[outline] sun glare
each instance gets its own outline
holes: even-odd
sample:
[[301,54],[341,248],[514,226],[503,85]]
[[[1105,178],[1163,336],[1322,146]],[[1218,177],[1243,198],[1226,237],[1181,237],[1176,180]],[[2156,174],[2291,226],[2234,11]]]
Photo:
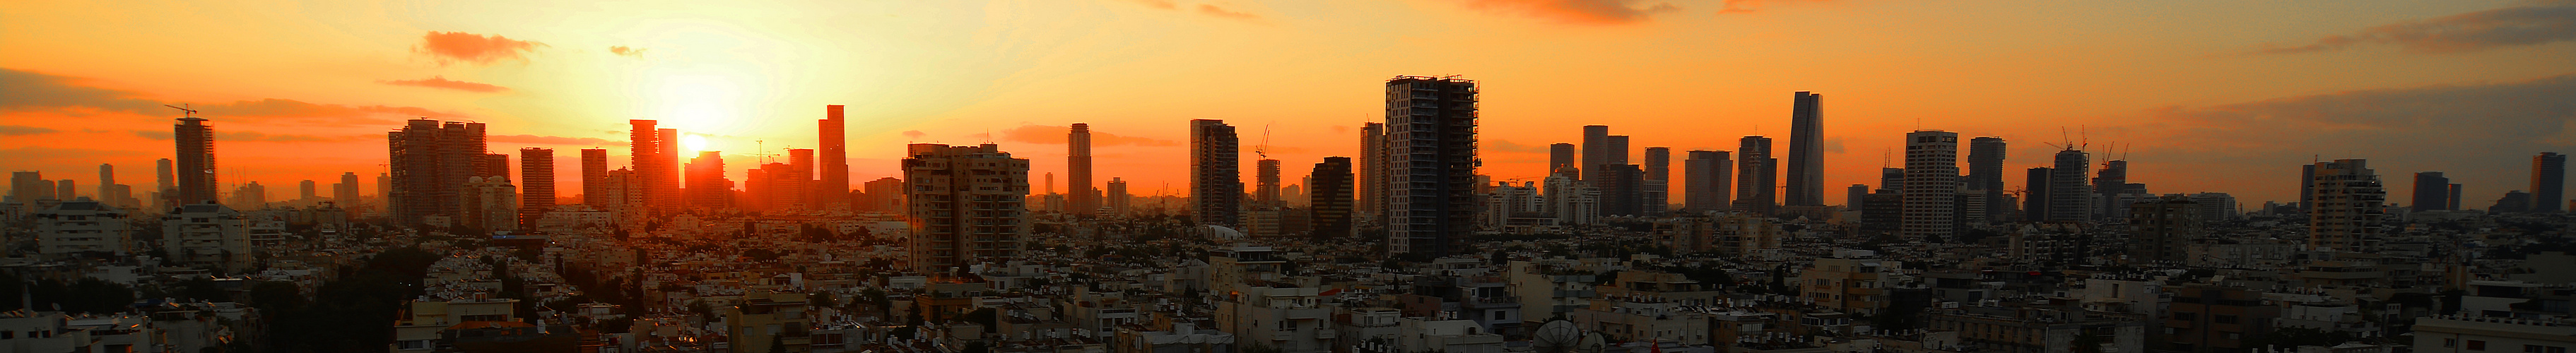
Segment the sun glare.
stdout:
[[711,146],[709,141],[702,135],[689,134],[684,136],[681,140],[683,148],[692,153],[704,151],[708,151]]

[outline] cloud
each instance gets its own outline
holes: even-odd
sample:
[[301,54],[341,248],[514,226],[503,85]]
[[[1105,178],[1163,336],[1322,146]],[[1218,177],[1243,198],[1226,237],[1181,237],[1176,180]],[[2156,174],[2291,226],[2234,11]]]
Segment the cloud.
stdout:
[[1210,4],[1200,4],[1197,8],[1200,13],[1217,17],[1226,18],[1248,20],[1256,20],[1261,18],[1259,16],[1247,13],[1232,11]]
[[[118,112],[146,115],[174,115],[176,111],[163,105],[180,105],[184,103],[149,100],[131,92],[85,86],[76,83],[74,78],[10,69],[0,68],[0,112],[88,110]],[[270,98],[222,103],[196,103],[188,106],[201,112],[201,116],[219,119],[241,117],[275,118],[262,120],[287,124],[332,125],[342,126],[392,122],[382,116],[461,118],[464,114],[403,106],[362,106],[311,103],[295,100]]]
[[[1006,141],[1028,143],[1062,145],[1068,143],[1070,127],[1064,126],[1053,126],[1029,124],[1003,130],[997,133]],[[1175,141],[1125,136],[1103,132],[1096,129],[1091,132],[1092,145],[1096,147],[1119,146],[1177,146],[1181,144]]]
[[488,142],[548,145],[625,145],[626,141],[616,141],[598,138],[553,136],[531,135],[523,134],[521,135],[493,135],[485,137]]
[[439,59],[442,64],[454,62],[466,62],[478,64],[488,64],[494,61],[506,59],[525,60],[525,54],[544,44],[530,41],[515,40],[497,35],[480,35],[462,32],[447,32],[431,31],[424,35],[422,44],[414,49],[418,52],[429,54]]
[[641,58],[646,50],[643,48],[632,48],[625,46],[612,46],[607,49],[615,55]]
[[[1733,13],[1749,13],[1758,11],[1767,0],[1725,0],[1722,7],[1718,12],[1722,14]],[[1812,2],[1822,2],[1827,0],[1806,0]]]
[[2356,33],[2326,36],[2304,45],[2268,44],[2255,50],[2255,54],[2292,54],[2341,50],[2360,45],[2395,45],[2415,53],[2461,53],[2516,46],[2538,45],[2564,41],[2576,40],[2576,1],[2560,0],[2440,17],[2424,20],[2371,27]]
[[30,146],[8,149],[0,149],[0,165],[23,166],[31,164],[35,161],[58,159],[71,159],[85,163],[96,163],[101,157],[112,157],[145,156],[150,154],[146,152],[127,150],[91,149],[83,148],[60,148],[37,146]]
[[1525,16],[1569,24],[1612,25],[1644,22],[1650,20],[1653,15],[1665,12],[1678,11],[1678,7],[1665,3],[1642,4],[1642,0],[1468,0],[1468,7],[1489,12]]
[[918,140],[927,134],[923,132],[918,130],[909,130],[900,133],[910,140]]
[[2137,124],[2117,127],[2154,143],[2137,145],[2136,155],[2180,165],[2174,170],[2233,170],[2282,171],[2315,158],[2368,158],[2384,177],[2412,171],[2453,171],[2456,177],[2498,192],[2516,184],[2514,173],[2528,170],[2529,155],[2544,151],[2564,152],[2576,147],[2576,123],[2576,99],[2576,73],[2520,81],[2347,91],[2204,107],[2163,107],[2147,111]]
[[381,83],[391,85],[435,88],[459,90],[474,92],[498,92],[510,90],[505,87],[489,84],[445,79],[441,76],[435,76],[429,79],[409,80],[395,80],[377,81]]
[[51,133],[60,131],[53,129],[40,127],[0,125],[0,136],[34,135]]
[[[218,127],[214,137],[218,141],[263,141],[286,142],[327,141],[361,138],[366,136],[357,136],[338,138],[331,138],[309,135],[274,135],[250,131],[225,131]],[[132,130],[131,132],[136,136],[154,140],[172,140],[174,131],[166,130]]]
[[1551,153],[1551,147],[1546,145],[1525,145],[1503,140],[1491,140],[1480,145],[1481,149],[1487,151],[1522,153]]
[[1175,2],[1168,0],[1131,0],[1129,1],[1146,6],[1156,8],[1170,10],[1178,10],[1179,8]]
[[[1261,17],[1252,13],[1231,10],[1212,4],[1200,4],[1187,9],[1194,9],[1196,13],[1219,18],[1252,21],[1259,21]],[[1126,0],[1129,2],[1156,9],[1178,11],[1186,11],[1180,4],[1170,0]]]

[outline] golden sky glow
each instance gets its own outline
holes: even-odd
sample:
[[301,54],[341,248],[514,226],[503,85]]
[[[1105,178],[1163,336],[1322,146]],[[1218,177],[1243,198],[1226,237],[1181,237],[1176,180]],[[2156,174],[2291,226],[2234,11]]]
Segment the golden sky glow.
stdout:
[[2474,208],[2523,185],[2531,153],[2576,149],[2576,12],[2570,1],[1913,1],[1909,0],[1727,1],[1619,1],[1615,0],[638,2],[441,1],[433,3],[64,1],[31,0],[0,8],[0,169],[46,171],[46,178],[93,180],[96,163],[116,163],[125,184],[149,185],[151,160],[170,156],[168,104],[193,103],[218,128],[225,183],[257,181],[290,198],[295,180],[333,181],[344,170],[365,174],[368,194],[385,158],[383,132],[414,116],[488,122],[496,154],[532,146],[558,149],[559,175],[577,175],[574,148],[604,147],[624,165],[624,119],[656,119],[689,135],[690,149],[724,150],[737,180],[761,150],[815,147],[813,126],[827,104],[849,105],[853,182],[892,176],[904,142],[998,143],[1042,172],[1063,172],[1063,125],[1088,122],[1097,134],[1097,179],[1125,178],[1137,193],[1184,193],[1187,119],[1224,119],[1238,127],[1247,148],[1267,142],[1294,180],[1323,157],[1352,155],[1358,123],[1382,119],[1380,82],[1395,75],[1458,75],[1481,82],[1484,171],[1499,180],[1537,180],[1550,142],[1579,142],[1579,125],[1604,124],[1643,147],[1733,150],[1736,137],[1762,133],[1786,142],[1791,91],[1824,93],[1828,203],[1840,203],[1843,184],[1876,184],[1876,169],[1906,131],[1922,128],[2009,139],[2008,186],[2019,188],[2019,169],[2041,165],[2063,128],[2087,130],[2092,147],[2121,143],[2138,181],[2158,193],[2220,191],[2254,202],[2294,198],[2295,165],[2317,158],[2367,158],[2393,186],[2415,171],[2448,171]]

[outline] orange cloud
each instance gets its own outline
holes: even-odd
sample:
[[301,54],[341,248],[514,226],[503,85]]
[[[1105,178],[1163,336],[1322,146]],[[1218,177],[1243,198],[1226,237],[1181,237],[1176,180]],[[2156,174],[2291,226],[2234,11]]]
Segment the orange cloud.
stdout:
[[608,50],[615,55],[641,58],[646,49],[642,48],[632,48],[625,46],[611,46]]
[[0,136],[29,135],[46,134],[60,131],[53,129],[40,127],[22,126],[0,125]]
[[2257,54],[2291,54],[2340,50],[2359,45],[2372,44],[2398,45],[2408,51],[2418,53],[2459,53],[2514,46],[2540,45],[2555,42],[2576,40],[2576,1],[2553,1],[2539,4],[2481,11],[2410,22],[2372,27],[2353,34],[2327,36],[2303,45],[2268,44],[2253,52]]
[[[999,132],[1005,141],[1025,143],[1062,145],[1069,143],[1069,126],[1051,126],[1030,124],[1008,129]],[[1125,136],[1095,130],[1091,132],[1093,146],[1098,147],[1131,145],[1136,146],[1179,146],[1177,141]]]
[[516,40],[496,35],[480,35],[462,32],[446,32],[432,31],[424,36],[423,43],[415,50],[437,57],[443,64],[453,61],[469,62],[479,64],[487,64],[497,60],[508,59],[525,60],[525,53],[545,44],[528,41]]
[[489,84],[445,79],[441,76],[435,76],[429,79],[409,80],[396,80],[378,81],[382,83],[391,85],[408,86],[460,90],[474,92],[498,92],[510,90],[505,87]]
[[1665,3],[1642,5],[1639,0],[1469,0],[1469,7],[1489,12],[1518,15],[1572,24],[1590,24],[1605,25],[1644,22],[1650,20],[1653,15],[1664,12],[1677,11],[1678,7]]
[[1231,11],[1211,4],[1201,4],[1198,8],[1200,13],[1218,17],[1235,19],[1254,20],[1261,18],[1259,16],[1247,13]]
[[[74,78],[0,68],[0,88],[5,88],[10,94],[0,96],[0,111],[109,111],[151,115],[170,114],[173,110],[163,106],[185,104],[146,99],[135,93],[73,84]],[[287,99],[270,98],[222,103],[200,103],[189,106],[210,117],[263,117],[284,123],[308,125],[342,126],[390,123],[399,119],[378,118],[385,115],[412,117],[461,118],[463,114],[404,106],[319,104]]]

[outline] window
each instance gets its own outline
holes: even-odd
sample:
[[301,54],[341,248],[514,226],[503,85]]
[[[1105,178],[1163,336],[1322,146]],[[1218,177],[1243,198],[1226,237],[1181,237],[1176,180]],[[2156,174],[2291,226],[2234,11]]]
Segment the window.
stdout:
[[2456,348],[2458,344],[2458,338],[2444,338],[2441,345],[2442,348]]
[[2482,340],[2468,340],[2465,349],[2473,351],[2484,351],[2486,347],[2486,342]]
[[2173,314],[2173,318],[2177,320],[2192,321],[2197,319],[2197,313],[2191,312],[2177,312]]
[[2213,323],[2228,324],[2233,324],[2238,322],[2238,316],[2232,315],[2215,315],[2213,319]]

